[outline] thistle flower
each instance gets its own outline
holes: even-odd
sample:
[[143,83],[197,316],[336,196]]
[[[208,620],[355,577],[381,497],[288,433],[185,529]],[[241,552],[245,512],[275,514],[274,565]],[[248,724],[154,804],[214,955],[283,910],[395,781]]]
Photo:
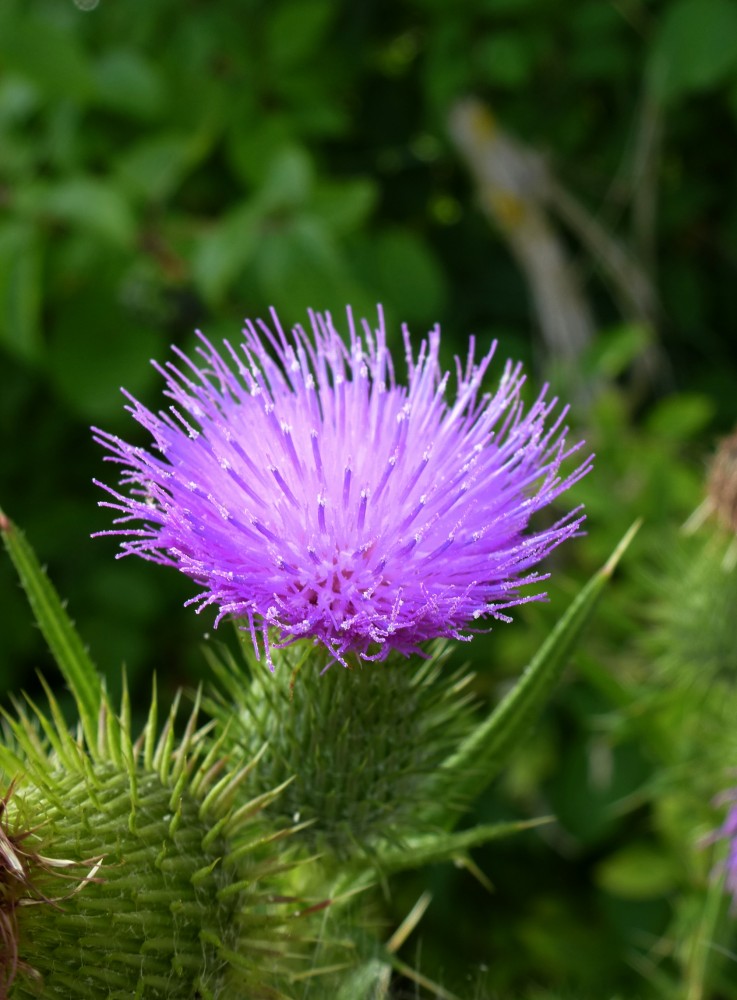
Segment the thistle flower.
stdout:
[[437,636],[465,639],[486,618],[508,620],[507,609],[545,594],[521,595],[521,588],[546,578],[533,569],[553,548],[578,531],[583,517],[577,509],[547,528],[530,529],[531,516],[550,504],[590,469],[589,458],[564,477],[560,466],[578,447],[565,445],[564,413],[544,390],[526,413],[520,397],[524,378],[519,364],[506,363],[495,394],[481,390],[495,349],[476,362],[473,338],[465,365],[456,358],[455,393],[449,394],[450,375],[440,366],[440,332],[435,327],[414,357],[408,332],[403,327],[408,385],[398,383],[380,312],[376,331],[364,320],[359,332],[348,310],[348,344],[337,333],[329,314],[311,314],[312,336],[296,325],[289,339],[272,312],[273,329],[262,322],[246,324],[242,346],[218,352],[201,333],[197,363],[174,348],[181,364],[155,365],[165,380],[170,411],[154,413],[127,394],[131,415],[154,439],[151,452],[96,429],[95,439],[123,469],[120,492],[98,482],[114,499],[101,504],[121,512],[109,534],[123,536],[122,552],[176,567],[204,588],[190,603],[218,608],[216,624],[226,615],[242,621],[269,661],[274,632],[280,645],[305,637],[323,645],[344,665],[350,652],[368,660],[383,660],[393,649],[407,655]]

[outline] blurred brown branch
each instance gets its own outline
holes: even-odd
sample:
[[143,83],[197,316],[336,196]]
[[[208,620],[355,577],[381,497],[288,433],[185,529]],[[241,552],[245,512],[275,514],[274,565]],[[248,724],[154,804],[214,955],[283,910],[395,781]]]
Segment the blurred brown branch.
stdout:
[[[575,361],[595,335],[596,325],[588,300],[564,242],[550,214],[556,214],[599,266],[621,313],[628,320],[654,330],[658,310],[656,294],[648,274],[629,249],[609,233],[587,209],[557,181],[542,154],[513,137],[500,126],[489,109],[476,99],[468,98],[455,104],[449,115],[449,130],[476,183],[483,209],[501,231],[530,284],[542,335],[551,355],[563,361]],[[640,242],[646,242],[641,231],[647,227],[647,211],[639,205],[638,215]]]

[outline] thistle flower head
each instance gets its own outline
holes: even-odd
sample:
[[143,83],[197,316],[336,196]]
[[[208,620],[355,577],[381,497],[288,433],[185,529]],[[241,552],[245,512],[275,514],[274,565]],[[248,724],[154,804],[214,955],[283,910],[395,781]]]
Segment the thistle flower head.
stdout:
[[104,486],[113,499],[102,503],[120,512],[113,534],[123,536],[122,552],[177,567],[204,588],[192,601],[243,621],[269,656],[270,631],[284,644],[306,636],[325,646],[340,663],[352,652],[365,659],[383,660],[393,648],[407,655],[436,636],[463,638],[485,618],[505,619],[508,608],[541,595],[523,596],[519,589],[542,579],[533,568],[558,544],[576,532],[583,518],[576,510],[547,528],[531,530],[530,520],[589,470],[589,459],[563,477],[560,464],[578,448],[565,445],[564,411],[543,392],[525,413],[520,394],[524,380],[520,366],[507,362],[495,393],[481,390],[494,349],[477,361],[472,339],[465,365],[457,358],[455,379],[440,366],[440,330],[434,329],[414,353],[404,328],[407,385],[397,380],[381,317],[374,331],[365,320],[358,331],[348,310],[349,340],[340,338],[329,315],[311,314],[312,335],[297,326],[288,338],[272,314],[273,327],[248,321],[242,345],[218,351],[201,335],[196,362],[175,349],[179,362],[160,367],[171,406],[157,415],[129,396],[131,414],[154,439],[151,452],[99,430],[95,438],[122,468],[121,492]]

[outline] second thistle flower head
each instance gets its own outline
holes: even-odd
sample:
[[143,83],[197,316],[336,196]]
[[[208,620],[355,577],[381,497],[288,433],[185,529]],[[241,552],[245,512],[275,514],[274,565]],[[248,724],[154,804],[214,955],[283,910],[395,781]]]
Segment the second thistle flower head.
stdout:
[[540,579],[533,567],[559,543],[576,532],[583,517],[575,510],[544,530],[530,530],[530,518],[589,471],[588,458],[565,477],[560,465],[578,446],[567,447],[562,412],[543,392],[526,413],[520,398],[524,377],[519,366],[507,361],[494,394],[481,391],[494,348],[476,362],[472,339],[465,365],[457,359],[454,384],[439,362],[440,334],[436,327],[420,345],[416,358],[404,328],[407,385],[397,380],[381,317],[374,331],[365,320],[358,330],[348,310],[348,342],[337,333],[330,315],[311,314],[311,335],[297,325],[288,338],[272,313],[272,324],[247,322],[242,345],[218,351],[201,335],[196,362],[175,349],[179,362],[160,367],[171,406],[157,415],[129,396],[131,414],[154,438],[150,452],[100,430],[95,438],[122,467],[121,492],[103,486],[114,499],[103,503],[121,512],[112,533],[123,536],[122,551],[178,568],[204,588],[194,601],[244,621],[269,655],[270,631],[282,643],[309,636],[342,663],[349,652],[367,659],[384,659],[393,648],[407,655],[435,636],[465,638],[463,631],[485,618],[505,618],[505,610],[528,599],[519,589]]

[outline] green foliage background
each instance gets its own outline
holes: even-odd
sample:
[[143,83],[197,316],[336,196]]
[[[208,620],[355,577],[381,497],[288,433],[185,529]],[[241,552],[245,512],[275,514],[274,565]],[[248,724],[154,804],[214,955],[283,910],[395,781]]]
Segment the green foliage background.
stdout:
[[[4,0],[0,7],[0,496],[6,509],[28,532],[115,690],[123,661],[135,691],[155,669],[170,689],[204,674],[200,644],[212,621],[181,609],[192,588],[175,574],[113,558],[114,543],[88,540],[91,531],[109,526],[90,478],[112,478],[90,440],[90,423],[133,437],[118,386],[157,406],[158,378],[147,360],[165,358],[171,342],[187,348],[198,325],[212,338],[237,337],[240,320],[276,308],[284,322],[304,321],[306,307],[372,314],[381,301],[396,344],[401,320],[418,335],[439,320],[449,361],[470,333],[525,361],[536,384],[553,368],[538,334],[526,278],[478,206],[479,196],[447,134],[448,113],[456,100],[472,93],[487,101],[507,130],[546,154],[557,176],[609,231],[636,247],[658,290],[657,330],[625,323],[593,257],[566,233],[601,332],[579,363],[597,393],[573,417],[598,456],[596,470],[576,491],[589,510],[588,536],[560,555],[550,583],[551,605],[526,608],[515,624],[473,642],[480,697],[494,699],[538,644],[579,584],[603,559],[635,516],[647,522],[626,568],[547,720],[520,751],[514,768],[478,808],[482,820],[557,814],[556,825],[474,854],[496,890],[491,895],[469,874],[444,867],[407,880],[386,907],[389,927],[429,883],[435,899],[416,937],[418,965],[468,996],[671,996],[693,966],[685,952],[705,911],[710,855],[695,844],[720,816],[709,805],[737,758],[725,734],[735,699],[727,676],[718,712],[704,711],[685,748],[683,719],[699,685],[696,655],[674,676],[662,664],[671,619],[650,609],[667,603],[690,558],[669,571],[662,553],[680,553],[679,526],[699,502],[707,454],[737,416],[736,302],[737,190],[733,182],[737,107],[737,0],[387,0]],[[49,666],[8,563],[1,562],[0,684],[5,692],[35,686],[34,669]],[[643,181],[637,136],[646,113],[659,128],[651,225],[643,236],[634,208]],[[737,996],[731,957],[692,998]],[[576,385],[575,373],[555,371],[563,393]],[[719,947],[731,954],[730,924],[723,919]],[[632,376],[647,356],[646,378]]]

